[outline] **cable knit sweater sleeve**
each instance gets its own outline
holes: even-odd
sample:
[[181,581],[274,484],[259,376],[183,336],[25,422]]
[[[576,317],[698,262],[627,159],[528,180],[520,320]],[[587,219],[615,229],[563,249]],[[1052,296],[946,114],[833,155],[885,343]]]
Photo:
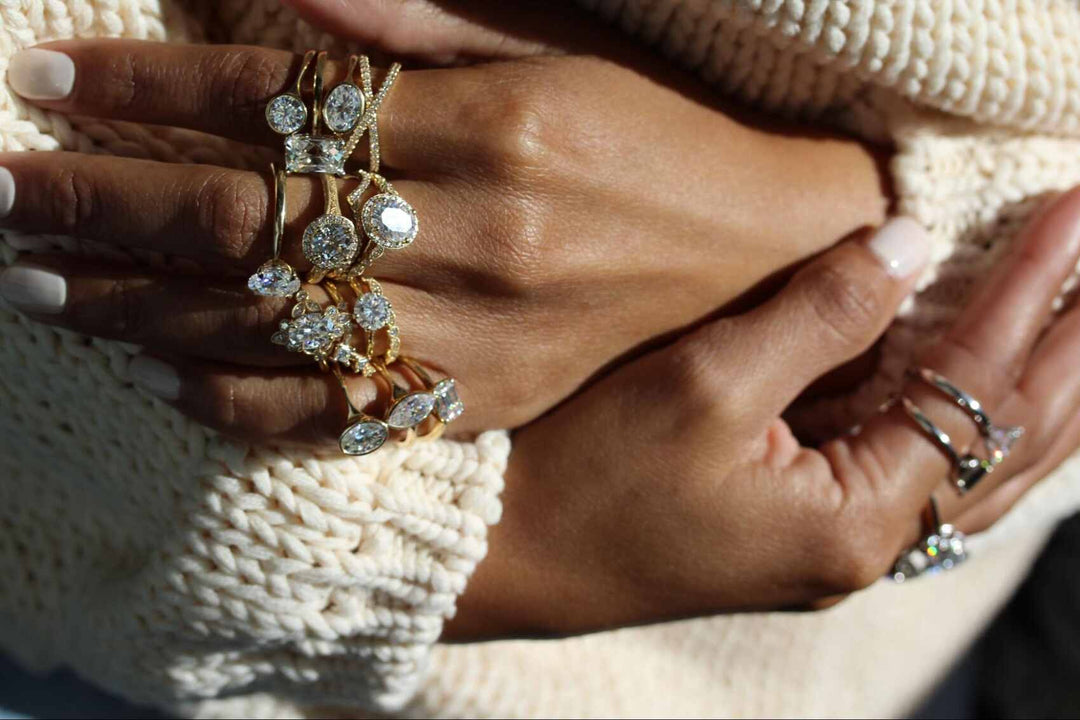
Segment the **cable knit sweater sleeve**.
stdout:
[[[485,547],[487,526],[496,520],[509,442],[504,432],[487,433],[472,443],[442,442],[353,460],[228,444],[134,389],[126,378],[132,348],[35,325],[0,307],[0,646],[33,668],[70,665],[82,676],[126,697],[203,716],[329,716],[398,709],[416,692],[410,713],[442,716],[904,715],[1015,586],[1054,520],[1080,506],[1075,462],[1046,481],[990,533],[973,541],[977,558],[934,582],[877,587],[826,613],[798,615],[779,613],[710,618],[544,643],[511,642],[429,649]],[[893,172],[900,208],[931,228],[936,262],[890,335],[879,373],[856,397],[814,409],[844,424],[869,412],[897,381],[912,352],[953,316],[976,276],[1006,248],[1041,194],[1080,182],[1080,8],[1068,0],[580,0],[746,105],[840,127],[860,137],[895,145]],[[55,38],[114,36],[180,41],[203,40],[198,4],[167,0],[28,0],[0,3],[0,71],[19,48]],[[0,150],[68,149],[265,168],[266,157],[206,137],[42,114],[0,89]],[[297,48],[333,46],[272,0],[218,0],[227,40]],[[22,249],[59,246],[72,251],[103,252],[69,239],[3,236],[0,261],[10,264]]]

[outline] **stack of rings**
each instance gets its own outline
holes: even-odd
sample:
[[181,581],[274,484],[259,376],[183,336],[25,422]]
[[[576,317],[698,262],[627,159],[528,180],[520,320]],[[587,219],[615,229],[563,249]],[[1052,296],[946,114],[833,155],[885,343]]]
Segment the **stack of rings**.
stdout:
[[[248,289],[259,295],[294,299],[290,318],[282,321],[271,342],[311,357],[322,370],[332,373],[344,391],[349,414],[338,444],[347,455],[366,455],[382,447],[397,430],[403,442],[437,438],[464,410],[452,377],[436,381],[417,360],[401,355],[401,339],[393,307],[378,281],[364,274],[385,251],[407,248],[416,238],[420,226],[415,211],[379,173],[380,158],[377,113],[400,71],[400,64],[391,65],[377,93],[373,87],[370,61],[365,55],[350,56],[345,80],[324,94],[323,81],[326,52],[306,52],[295,83],[288,91],[269,100],[265,116],[271,129],[284,136],[285,167],[271,166],[275,205],[271,257],[248,279]],[[301,241],[303,254],[313,267],[304,280],[281,256],[287,204],[286,178],[291,174],[313,174],[321,177],[325,202],[324,213],[305,228]],[[348,395],[346,372],[384,381],[391,400],[380,418],[369,415],[355,407]],[[368,169],[349,171],[346,166],[366,133],[368,140]],[[359,185],[347,197],[352,220],[341,213],[338,178],[359,180]],[[302,287],[306,284],[321,287],[333,303],[323,307]],[[304,80],[313,66],[309,107]]]
[[[987,452],[987,458],[981,458],[971,453],[962,453],[954,447],[951,437],[931,420],[910,398],[900,395],[890,400],[881,410],[887,410],[899,403],[907,415],[949,460],[952,467],[950,479],[957,492],[962,495],[970,491],[1008,457],[1014,445],[1024,435],[1024,428],[1017,426],[998,426],[993,423],[979,401],[936,372],[923,367],[908,370],[908,376],[915,381],[922,382],[950,399],[964,411],[976,425]],[[966,558],[965,536],[950,525],[941,523],[936,502],[932,496],[923,515],[927,533],[921,541],[901,554],[893,568],[892,577],[898,582],[927,573],[934,573],[953,568]]]

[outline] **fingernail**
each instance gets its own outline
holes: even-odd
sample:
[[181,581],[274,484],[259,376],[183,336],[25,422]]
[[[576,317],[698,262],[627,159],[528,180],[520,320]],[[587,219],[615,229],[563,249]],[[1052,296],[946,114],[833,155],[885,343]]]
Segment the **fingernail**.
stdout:
[[906,278],[924,266],[929,257],[931,247],[929,235],[919,223],[908,217],[898,217],[890,220],[880,227],[868,242],[868,246],[891,276],[898,278]]
[[15,187],[14,178],[11,172],[5,168],[0,167],[0,217],[6,217],[11,211],[13,207],[15,199]]
[[16,53],[9,61],[8,76],[9,83],[16,93],[25,98],[33,100],[59,100],[69,95],[73,87],[75,78],[75,66],[70,57],[63,53],[37,48],[29,48]]
[[133,383],[159,398],[171,401],[179,398],[181,385],[179,376],[175,368],[159,359],[144,355],[140,355],[133,358],[129,364],[129,376]]
[[63,310],[66,300],[67,285],[63,277],[48,270],[22,265],[14,265],[5,270],[0,276],[0,296],[20,310],[31,313],[56,314]]

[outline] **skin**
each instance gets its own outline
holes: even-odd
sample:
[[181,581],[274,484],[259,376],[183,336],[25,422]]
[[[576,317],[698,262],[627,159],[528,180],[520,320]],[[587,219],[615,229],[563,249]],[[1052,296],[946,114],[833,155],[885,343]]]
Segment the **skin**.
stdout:
[[[885,214],[877,157],[859,144],[830,137],[797,135],[744,123],[705,103],[701,89],[653,68],[652,75],[597,57],[536,57],[466,68],[404,72],[380,115],[385,170],[421,217],[421,236],[411,247],[382,258],[373,269],[393,301],[409,354],[458,379],[468,413],[453,427],[457,432],[523,426],[628,356],[713,314],[760,284]],[[345,412],[337,386],[313,370],[308,359],[267,342],[289,303],[250,296],[241,281],[270,255],[269,184],[266,174],[66,153],[0,155],[18,187],[16,204],[2,225],[24,231],[70,235],[193,259],[204,269],[197,275],[179,275],[66,256],[30,256],[19,262],[50,268],[67,278],[69,302],[63,312],[38,318],[89,334],[135,342],[177,367],[183,379],[179,408],[227,434],[261,442],[334,442]],[[68,98],[38,104],[62,112],[189,128],[281,147],[262,117],[265,101],[286,87],[299,61],[291,54],[260,48],[179,46],[125,41],[70,41],[46,45],[75,59],[76,87]],[[321,190],[310,177],[289,179],[290,239],[322,211]],[[370,380],[355,378],[350,391],[358,403],[379,391]],[[305,270],[298,242],[286,241],[286,260]],[[342,72],[337,64],[329,72],[332,83]]]
[[[557,410],[518,432],[507,478],[503,521],[491,530],[490,552],[474,577],[445,636],[456,639],[577,633],[665,619],[734,611],[827,606],[885,576],[898,554],[924,534],[917,519],[933,492],[943,515],[967,533],[985,529],[1080,444],[1080,372],[1080,310],[1070,309],[1045,329],[1053,300],[1080,257],[1080,190],[1062,197],[1033,225],[947,334],[921,361],[979,398],[997,423],[1022,424],[1028,432],[1005,462],[965,496],[940,480],[949,474],[948,462],[898,407],[869,421],[858,435],[837,437],[816,448],[800,446],[779,414],[817,377],[864,351],[886,327],[918,273],[900,280],[889,276],[861,241],[842,244],[799,273],[773,300],[744,315],[718,320],[620,369]],[[903,389],[963,449],[981,452],[974,424],[958,407],[920,382]]]

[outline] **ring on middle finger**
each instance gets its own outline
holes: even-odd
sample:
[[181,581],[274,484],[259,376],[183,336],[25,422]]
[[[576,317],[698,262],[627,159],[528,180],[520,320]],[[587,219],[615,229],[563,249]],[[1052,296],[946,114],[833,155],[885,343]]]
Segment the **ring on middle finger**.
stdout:
[[953,446],[951,436],[936,425],[915,403],[905,396],[899,396],[899,403],[909,418],[913,420],[928,438],[947,456],[954,471],[951,479],[954,486],[961,494],[968,492],[995,469],[995,464],[989,460],[979,458],[971,453],[962,454]]

